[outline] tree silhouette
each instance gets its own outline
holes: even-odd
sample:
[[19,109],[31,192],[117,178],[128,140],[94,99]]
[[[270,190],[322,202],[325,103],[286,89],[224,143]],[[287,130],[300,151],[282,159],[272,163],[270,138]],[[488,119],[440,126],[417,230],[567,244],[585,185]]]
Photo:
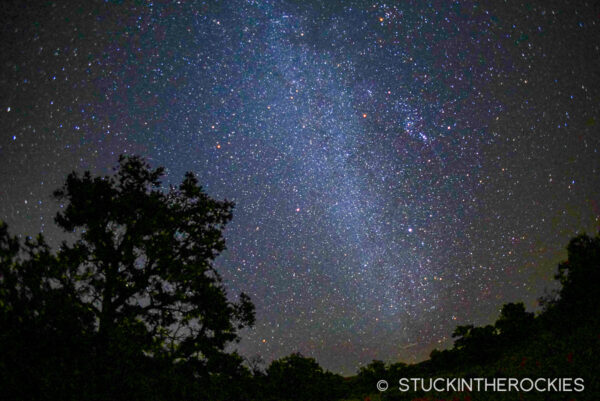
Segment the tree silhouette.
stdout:
[[[600,305],[600,293],[597,288],[600,281],[600,234],[592,238],[584,233],[571,239],[567,247],[568,259],[558,264],[558,271],[555,276],[562,286],[559,290],[547,297],[540,299],[545,311],[540,317],[544,326],[553,328],[565,334],[581,325],[588,325],[592,322],[598,324],[600,320],[597,312]],[[561,323],[568,320],[569,324]]]
[[528,332],[534,321],[534,313],[526,312],[523,302],[517,303],[510,303],[503,305],[500,317],[495,324],[503,341],[508,343],[512,343],[526,339]]
[[600,296],[597,290],[598,282],[600,279],[600,236],[592,237],[582,234],[572,239],[567,247],[568,255],[568,260],[559,264],[558,271],[555,278],[559,280],[562,285],[560,296],[561,302],[565,304],[569,303],[572,307],[576,308],[585,313],[593,311],[597,311],[597,307],[600,302]]
[[357,379],[358,385],[365,394],[369,394],[376,388],[375,386],[378,381],[383,379],[387,379],[389,375],[384,362],[380,360],[374,360],[366,366],[360,367],[358,372]]
[[56,255],[52,255],[41,237],[35,241],[28,241],[23,249],[28,256],[19,262],[20,244],[8,235],[5,225],[0,227],[0,306],[3,322],[14,328],[23,327],[30,321],[28,332],[39,326],[45,327],[67,343],[73,338],[89,338],[89,356],[92,360],[91,374],[96,382],[90,391],[110,397],[128,391],[137,391],[146,378],[134,379],[141,374],[154,372],[153,377],[162,377],[170,386],[181,387],[181,380],[208,386],[245,373],[239,356],[226,352],[227,345],[238,340],[238,330],[254,323],[254,306],[243,292],[236,303],[229,301],[220,276],[211,263],[225,247],[222,230],[231,217],[232,202],[213,200],[205,194],[192,173],[187,173],[180,187],[161,188],[162,167],[154,170],[140,157],[121,157],[115,176],[93,177],[89,172],[69,174],[63,187],[53,194],[66,206],[56,215],[56,223],[66,231],[77,235],[74,241],[64,242]]
[[85,377],[93,374],[90,364],[90,348],[94,326],[92,314],[79,302],[73,287],[60,285],[61,267],[58,259],[53,255],[41,236],[35,239],[28,238],[23,245],[16,237],[9,236],[6,224],[0,222],[0,387],[3,399],[37,400],[48,399],[73,399],[86,390]]
[[476,363],[482,363],[493,357],[497,351],[498,340],[497,331],[493,326],[489,325],[482,327],[474,327],[473,325],[458,326],[452,335],[455,339],[454,348],[459,351],[464,361]]
[[292,401],[314,401],[339,399],[343,396],[345,391],[341,376],[332,374],[331,372],[324,372],[321,366],[312,358],[303,357],[300,353],[294,353],[288,356],[272,362],[266,370],[266,394],[264,398],[281,401],[287,400]]
[[213,200],[205,194],[192,173],[187,173],[180,187],[166,192],[161,189],[159,179],[163,172],[162,168],[152,170],[140,157],[121,158],[116,177],[92,177],[88,171],[81,177],[75,173],[69,175],[63,188],[54,193],[56,199],[68,202],[65,210],[57,214],[56,223],[68,232],[80,229],[80,238],[71,246],[64,242],[59,255],[68,261],[66,275],[76,281],[78,292],[97,318],[99,338],[107,341],[117,326],[133,329],[142,323],[152,340],[146,351],[166,353],[174,360],[208,357],[223,349],[226,344],[237,339],[236,330],[253,323],[253,308],[247,296],[241,294],[239,305],[228,302],[219,276],[210,263],[225,247],[221,231],[231,217],[232,203]]

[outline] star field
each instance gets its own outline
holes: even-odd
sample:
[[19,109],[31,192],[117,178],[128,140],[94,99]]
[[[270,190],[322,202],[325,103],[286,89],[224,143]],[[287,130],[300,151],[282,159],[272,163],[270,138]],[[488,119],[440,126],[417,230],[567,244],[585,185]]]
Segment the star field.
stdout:
[[72,169],[108,174],[120,153],[144,155],[155,166],[166,166],[168,182],[177,183],[185,171],[195,171],[209,196],[236,201],[233,220],[226,229],[227,250],[215,261],[232,296],[244,290],[258,309],[256,326],[242,333],[243,340],[235,346],[244,356],[260,355],[266,362],[298,350],[336,373],[351,374],[373,359],[412,362],[425,359],[433,348],[449,347],[456,324],[485,324],[495,320],[503,303],[523,300],[534,311],[537,298],[552,286],[554,270],[570,237],[580,231],[596,232],[600,215],[600,139],[600,5],[589,2],[534,1],[530,2],[351,2],[250,1],[165,1],[15,4],[3,6],[0,87],[0,216],[15,234],[30,235],[42,231],[54,245],[62,238],[51,220],[60,206],[49,197]]

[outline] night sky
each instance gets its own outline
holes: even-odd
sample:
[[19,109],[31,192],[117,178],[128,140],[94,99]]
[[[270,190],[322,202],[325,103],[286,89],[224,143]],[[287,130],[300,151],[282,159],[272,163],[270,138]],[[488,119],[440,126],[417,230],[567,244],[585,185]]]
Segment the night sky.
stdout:
[[89,169],[98,174],[110,174],[119,154],[142,154],[155,166],[167,167],[166,182],[178,184],[186,171],[194,171],[210,197],[235,201],[234,217],[225,232],[228,249],[215,261],[232,298],[242,290],[250,295],[257,308],[256,327],[242,332],[243,341],[235,346],[244,356],[260,355],[266,362],[298,351],[336,373],[351,374],[371,360],[415,362],[426,358],[431,350],[452,345],[451,333],[458,324],[488,324],[496,319],[503,303],[523,300],[529,310],[553,283],[553,274],[569,238],[582,231],[597,232],[600,213],[600,3],[592,1],[472,2],[429,1],[365,2],[247,1],[216,2],[168,1],[104,2],[3,2],[0,7],[2,38],[0,45],[0,216],[14,234],[33,235],[42,231],[54,245],[64,236],[54,226],[53,217],[60,206],[50,196],[70,171]]

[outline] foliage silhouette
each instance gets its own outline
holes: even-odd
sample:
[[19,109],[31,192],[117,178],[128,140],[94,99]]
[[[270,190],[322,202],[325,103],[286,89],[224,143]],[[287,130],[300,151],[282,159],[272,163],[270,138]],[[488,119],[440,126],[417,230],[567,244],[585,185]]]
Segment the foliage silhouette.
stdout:
[[64,242],[58,255],[67,260],[65,273],[70,285],[76,285],[81,298],[93,313],[98,323],[99,341],[109,341],[113,331],[119,329],[148,336],[144,351],[165,356],[173,360],[192,360],[196,362],[220,353],[226,344],[237,339],[236,330],[253,323],[253,308],[247,296],[241,294],[239,305],[228,302],[219,276],[210,263],[225,247],[221,232],[224,226],[231,218],[232,203],[213,200],[203,193],[192,173],[187,173],[180,187],[166,192],[161,190],[159,179],[164,169],[151,170],[143,160],[137,157],[121,158],[116,177],[92,177],[88,171],[81,177],[74,173],[69,175],[63,188],[54,193],[56,198],[67,203],[65,210],[57,214],[56,223],[67,231],[80,230],[80,237],[72,246]]
[[[586,385],[583,393],[532,392],[524,394],[490,392],[466,394],[462,393],[444,394],[416,392],[402,393],[393,388],[381,396],[381,400],[435,400],[439,399],[500,400],[524,399],[530,400],[595,399],[600,395],[600,384],[597,379],[597,356],[600,351],[600,292],[596,290],[600,277],[600,236],[592,237],[582,234],[572,239],[567,247],[568,259],[559,264],[556,278],[562,286],[553,296],[541,300],[544,307],[538,315],[526,311],[523,303],[510,303],[504,305],[497,321],[492,325],[477,327],[470,325],[458,326],[453,333],[455,340],[453,348],[445,350],[432,350],[429,360],[393,370],[393,365],[382,368],[380,362],[375,361],[379,377],[392,382],[401,377],[545,377],[556,378],[560,377],[583,378]],[[370,380],[372,399],[378,399],[374,389],[376,381],[374,375]],[[362,394],[357,391],[352,391],[355,397]],[[358,376],[365,375],[361,370]]]
[[523,302],[513,303],[505,304],[502,309],[501,314],[495,325],[497,332],[502,338],[504,342],[513,344],[526,337],[522,334],[530,330],[534,323],[534,314],[526,311]]
[[266,371],[265,383],[263,395],[266,399],[284,401],[324,401],[338,399],[344,395],[346,391],[342,377],[327,371],[324,371],[314,359],[305,357],[298,353],[294,353],[288,356],[272,362],[269,366]]
[[[135,400],[146,386],[148,395],[155,399],[161,388],[170,395],[174,386],[181,392],[191,391],[210,394],[211,389],[226,380],[238,379],[248,375],[239,356],[226,352],[227,345],[238,340],[238,330],[254,323],[254,306],[243,292],[236,303],[228,300],[221,278],[212,265],[214,258],[225,249],[222,230],[231,217],[232,202],[213,200],[204,193],[192,173],[187,173],[180,187],[164,190],[159,182],[164,169],[153,169],[140,157],[121,157],[115,176],[94,177],[89,173],[69,175],[63,187],[53,195],[67,205],[56,217],[57,225],[78,237],[71,243],[63,242],[58,253],[52,254],[42,238],[26,241],[24,246],[8,234],[5,224],[0,227],[0,307],[3,343],[0,369],[10,377],[4,382],[17,392],[32,368],[50,369],[37,349],[26,363],[20,355],[12,355],[26,365],[21,372],[10,364],[10,343],[24,353],[43,334],[45,348],[56,355],[51,362],[88,375],[75,381],[76,387],[89,389],[90,398],[120,398],[129,393]],[[49,397],[66,395],[42,383],[39,388]],[[64,352],[74,344],[82,342],[75,352]],[[148,388],[150,372],[155,383]]]
[[567,330],[590,319],[590,317],[597,317],[598,306],[600,306],[600,292],[597,285],[600,281],[600,236],[590,237],[584,233],[572,239],[567,247],[568,259],[559,264],[557,273],[555,277],[562,286],[555,298],[546,300],[545,311],[545,320],[555,321],[567,316],[572,324],[562,328]]
[[[245,361],[227,347],[239,340],[239,330],[254,323],[254,308],[248,297],[241,293],[237,302],[229,301],[222,280],[211,262],[225,247],[222,231],[231,218],[232,203],[212,199],[205,194],[192,174],[188,173],[179,187],[162,188],[160,181],[163,169],[152,170],[141,157],[120,158],[115,176],[100,177],[72,173],[53,195],[67,206],[55,218],[59,226],[76,237],[54,253],[41,236],[23,241],[9,234],[7,226],[0,221],[0,391],[3,400],[98,400],[117,399],[140,400],[261,400],[272,401],[461,399],[482,400],[514,400],[515,393],[442,394],[400,393],[394,385],[400,377],[583,377],[587,386],[582,399],[593,399],[600,395],[596,360],[600,347],[600,291],[600,237],[578,236],[569,241],[567,260],[559,264],[556,277],[562,287],[542,302],[543,308],[537,315],[527,312],[523,303],[505,303],[496,322],[479,328],[469,324],[455,328],[453,348],[432,351],[429,360],[410,365],[374,361],[349,379],[323,370],[315,360],[296,353],[272,362],[263,372],[258,359]],[[562,400],[566,394],[528,393],[524,400]],[[382,378],[390,382],[390,390],[378,395],[374,384]]]

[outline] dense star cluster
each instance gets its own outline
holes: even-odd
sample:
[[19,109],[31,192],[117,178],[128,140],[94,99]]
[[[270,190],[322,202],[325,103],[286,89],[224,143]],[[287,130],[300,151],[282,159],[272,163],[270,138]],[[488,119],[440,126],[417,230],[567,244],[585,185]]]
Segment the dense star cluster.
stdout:
[[236,1],[42,2],[16,2],[2,7],[0,98],[0,216],[16,234],[29,235],[42,231],[54,245],[62,238],[51,220],[60,206],[49,197],[72,169],[108,174],[121,153],[143,155],[155,166],[166,166],[168,182],[179,183],[185,171],[194,170],[210,197],[235,201],[234,219],[225,232],[228,250],[216,261],[231,293],[248,292],[257,308],[257,324],[236,347],[248,358],[258,354],[267,362],[298,350],[332,371],[350,374],[373,359],[410,362],[426,358],[432,349],[450,346],[452,330],[459,324],[484,324],[496,319],[502,303],[524,299],[531,311],[551,280],[566,243],[578,231],[596,232],[600,214],[600,73],[600,4],[589,2],[536,1],[521,3],[490,2]]

